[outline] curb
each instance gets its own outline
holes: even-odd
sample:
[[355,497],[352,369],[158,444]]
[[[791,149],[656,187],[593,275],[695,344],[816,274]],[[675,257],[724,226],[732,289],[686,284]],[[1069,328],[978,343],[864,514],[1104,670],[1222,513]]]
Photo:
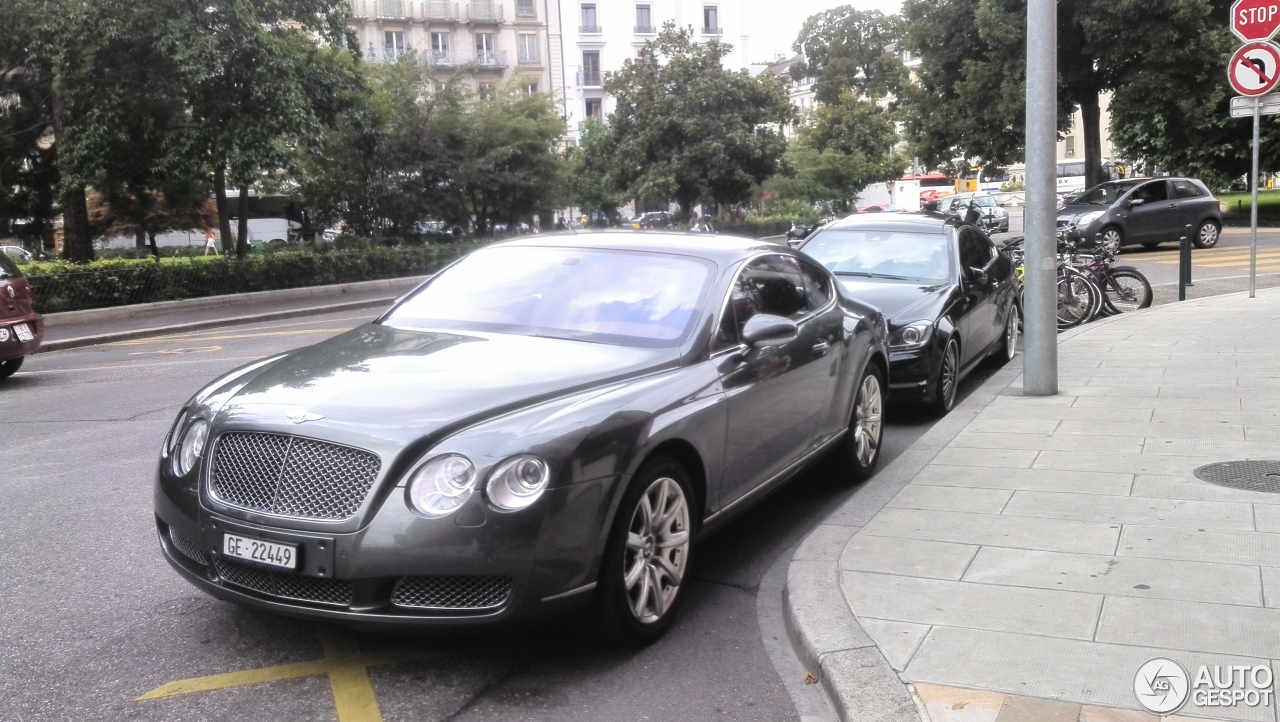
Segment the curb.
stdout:
[[1022,374],[1022,366],[1010,363],[995,373],[831,514],[802,541],[791,560],[786,576],[783,615],[787,633],[802,664],[819,679],[839,719],[850,722],[919,722],[921,718],[912,693],[853,614],[839,585],[839,558],[850,539],[932,460],[934,456]]
[[41,353],[171,334],[196,331],[214,328],[328,313],[387,306],[397,297],[390,297],[293,309],[153,327],[47,341],[34,353]]

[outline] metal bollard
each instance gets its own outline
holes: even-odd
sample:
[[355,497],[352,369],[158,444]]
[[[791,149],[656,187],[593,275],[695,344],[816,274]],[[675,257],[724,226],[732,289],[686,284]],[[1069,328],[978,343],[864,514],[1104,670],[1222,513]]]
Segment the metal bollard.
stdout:
[[1186,299],[1186,287],[1190,285],[1191,255],[1190,225],[1188,225],[1184,234],[1180,238],[1179,281],[1178,300],[1182,301]]

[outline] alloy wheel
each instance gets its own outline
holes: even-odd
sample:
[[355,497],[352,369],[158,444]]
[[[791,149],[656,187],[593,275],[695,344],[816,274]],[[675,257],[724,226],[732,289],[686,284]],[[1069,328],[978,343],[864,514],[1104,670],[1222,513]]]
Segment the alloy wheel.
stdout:
[[1219,230],[1216,224],[1212,222],[1205,222],[1200,226],[1196,245],[1200,248],[1210,248],[1216,245],[1219,235]]
[[1103,231],[1102,239],[1105,244],[1118,246],[1122,240],[1122,235],[1118,228],[1110,227]]
[[628,605],[633,616],[642,623],[653,623],[662,618],[677,597],[686,567],[690,542],[689,507],[680,484],[672,478],[662,477],[655,480],[640,497],[632,514],[625,545],[623,572]]
[[1016,354],[1017,341],[1020,327],[1020,314],[1016,304],[1011,307],[1005,333],[1005,344],[1006,360],[1012,360]]
[[855,409],[855,426],[854,433],[856,458],[859,465],[864,468],[870,467],[876,458],[882,439],[883,396],[879,378],[874,374],[869,372],[864,379],[859,390],[857,405]]
[[945,348],[939,374],[939,406],[945,410],[950,410],[953,406],[957,388],[958,376],[958,352],[955,342],[951,340]]

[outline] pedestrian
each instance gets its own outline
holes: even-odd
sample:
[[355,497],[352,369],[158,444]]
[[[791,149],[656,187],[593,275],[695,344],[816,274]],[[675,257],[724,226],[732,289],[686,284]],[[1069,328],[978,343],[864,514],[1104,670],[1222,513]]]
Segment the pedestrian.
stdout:
[[564,216],[557,216],[555,227],[556,230],[568,230],[568,226],[563,217]]
[[217,255],[215,240],[215,237],[211,230],[207,230],[205,237],[205,248],[204,255],[206,256],[212,254]]

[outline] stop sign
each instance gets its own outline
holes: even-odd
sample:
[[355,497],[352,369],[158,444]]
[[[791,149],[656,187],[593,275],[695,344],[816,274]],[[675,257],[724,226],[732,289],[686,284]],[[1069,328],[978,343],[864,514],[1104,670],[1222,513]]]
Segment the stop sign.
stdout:
[[1280,0],[1235,0],[1231,10],[1231,29],[1236,36],[1245,41],[1269,40],[1280,28]]

